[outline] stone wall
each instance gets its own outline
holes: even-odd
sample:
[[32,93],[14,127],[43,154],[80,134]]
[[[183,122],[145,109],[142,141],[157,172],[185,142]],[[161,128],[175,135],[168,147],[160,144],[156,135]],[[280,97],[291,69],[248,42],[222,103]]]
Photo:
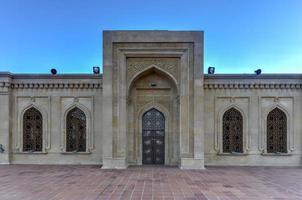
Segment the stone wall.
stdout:
[[[6,73],[2,73],[0,79],[2,85],[0,105],[1,107],[1,127],[0,144],[4,144],[5,153],[0,154],[0,163],[27,164],[100,164],[102,160],[102,149],[100,143],[102,139],[101,131],[102,123],[102,80],[101,75],[14,75]],[[76,153],[67,153],[65,145],[66,121],[65,121],[67,112],[76,106],[85,113],[87,120],[86,152]],[[23,140],[23,113],[32,106],[41,112],[43,120],[43,145],[42,152],[23,152],[22,144]]]
[[[280,165],[293,166],[301,165],[302,131],[301,119],[302,117],[302,77],[300,74],[294,75],[278,74],[264,75],[259,76],[253,75],[206,75],[204,84],[205,92],[205,160],[206,165],[271,165],[275,166]],[[240,111],[243,116],[243,146],[244,150],[243,154],[224,154],[222,151],[222,116],[226,110],[233,107]],[[268,112],[277,107],[285,112],[287,117],[287,154],[270,154],[266,152],[266,120]]]
[[[10,163],[17,164],[102,164],[102,77],[93,75],[14,75],[6,73],[1,73],[0,88],[0,105],[1,109],[0,118],[0,141],[5,151],[0,154],[0,164],[6,164]],[[300,166],[302,155],[302,126],[301,122],[302,114],[302,75],[279,75],[205,75],[204,82],[205,95],[204,100],[205,113],[204,118],[205,137],[204,141],[205,149],[205,165],[247,165]],[[87,153],[65,153],[64,128],[66,113],[75,106],[83,110],[88,119]],[[286,113],[288,121],[288,154],[270,154],[266,152],[266,125],[265,119],[269,111],[277,107]],[[222,152],[222,116],[225,111],[233,107],[240,111],[243,117],[244,154],[226,154]],[[44,130],[43,135],[44,140],[42,153],[32,153],[22,152],[22,115],[29,107],[35,107],[42,113]],[[140,101],[136,98],[144,100],[149,98],[147,93],[153,92],[147,88],[149,86],[145,79],[151,79],[158,82],[157,89],[166,92],[173,88],[167,77],[156,73],[142,76],[134,85],[132,89],[135,94],[129,101],[127,105],[131,106],[131,102]],[[141,164],[136,160],[137,150],[134,145],[139,137],[135,135],[127,135],[128,156],[129,164]],[[179,135],[171,138],[173,146],[168,149],[172,165],[177,165],[179,156]],[[169,129],[177,130],[177,123],[173,122]],[[175,94],[171,96],[163,94],[175,102]],[[168,105],[168,110],[173,108],[173,104]],[[157,95],[162,94],[153,88]],[[140,130],[127,132],[134,133]],[[129,126],[129,128],[137,128]]]

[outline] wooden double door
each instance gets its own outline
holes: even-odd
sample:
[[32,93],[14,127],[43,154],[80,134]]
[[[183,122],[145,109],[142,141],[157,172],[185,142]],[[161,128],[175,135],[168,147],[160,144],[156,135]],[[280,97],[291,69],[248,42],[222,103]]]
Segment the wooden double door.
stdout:
[[142,120],[142,163],[145,164],[164,164],[165,156],[165,118],[163,114],[161,112],[154,108],[151,109],[144,113]]

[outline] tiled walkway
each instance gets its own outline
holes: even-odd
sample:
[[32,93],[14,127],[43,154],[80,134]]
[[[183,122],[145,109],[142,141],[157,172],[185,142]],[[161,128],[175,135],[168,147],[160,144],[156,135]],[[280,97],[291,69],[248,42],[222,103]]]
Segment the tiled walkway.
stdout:
[[64,199],[68,200],[127,199],[225,199],[233,200],[240,199],[255,199],[259,200],[274,199],[302,199],[302,168],[241,167],[208,167],[207,170],[181,170],[177,168],[159,167],[131,167],[125,170],[103,170],[95,166],[53,166],[11,165],[9,166],[0,166],[0,200],[36,200],[53,199],[60,200]]

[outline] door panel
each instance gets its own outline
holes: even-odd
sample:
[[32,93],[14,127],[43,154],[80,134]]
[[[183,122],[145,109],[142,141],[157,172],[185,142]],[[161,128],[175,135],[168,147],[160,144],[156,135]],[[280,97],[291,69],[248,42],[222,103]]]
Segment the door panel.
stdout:
[[163,114],[156,109],[152,108],[143,115],[142,126],[143,131],[142,129],[143,136],[142,134],[143,158],[143,164],[164,164],[165,148],[164,144],[165,126],[165,119]]

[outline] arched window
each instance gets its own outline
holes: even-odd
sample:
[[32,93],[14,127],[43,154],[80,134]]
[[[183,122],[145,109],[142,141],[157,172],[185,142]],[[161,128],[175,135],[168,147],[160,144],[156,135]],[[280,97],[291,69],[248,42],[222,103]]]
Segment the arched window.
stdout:
[[42,119],[42,114],[36,109],[32,107],[25,112],[23,116],[23,151],[42,151],[42,146],[43,142],[42,137],[43,133],[42,124],[43,124]]
[[224,113],[223,118],[223,152],[228,153],[236,152],[239,153],[243,153],[243,120],[242,116],[240,112],[234,108],[231,108]]
[[78,108],[74,108],[68,112],[66,122],[66,151],[69,152],[74,152],[72,151],[81,152],[85,152],[86,150],[86,117],[83,111]]
[[285,113],[281,110],[279,108],[275,108],[268,114],[267,119],[267,152],[270,153],[287,153],[287,118]]

